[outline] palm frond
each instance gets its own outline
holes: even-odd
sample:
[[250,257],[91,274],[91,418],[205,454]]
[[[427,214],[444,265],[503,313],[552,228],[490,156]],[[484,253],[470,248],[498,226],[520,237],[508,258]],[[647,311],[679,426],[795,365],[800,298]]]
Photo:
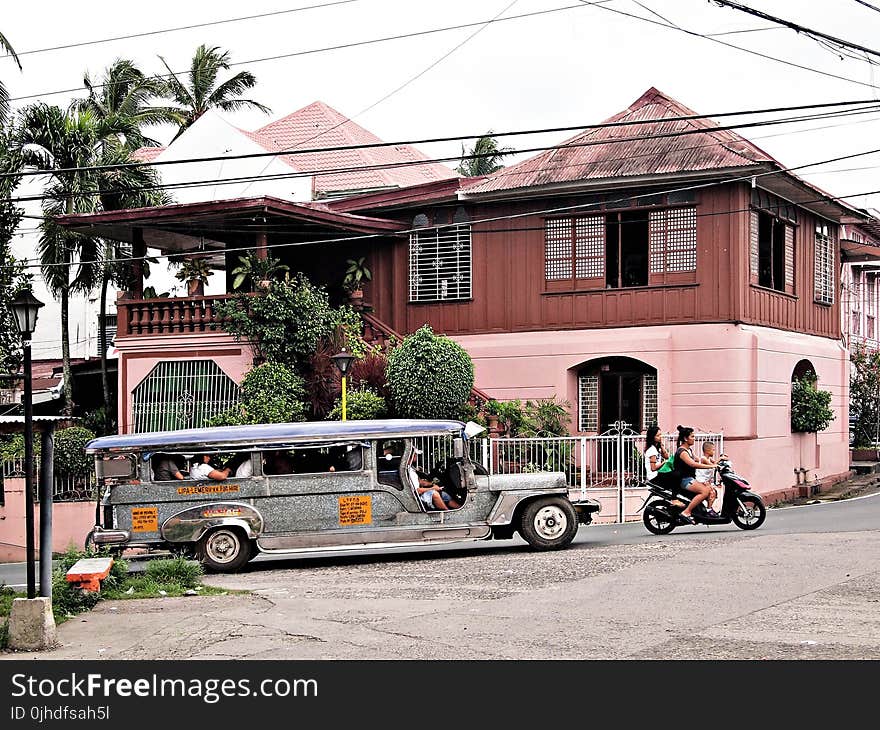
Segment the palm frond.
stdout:
[[0,49],[5,50],[7,54],[12,56],[21,71],[22,67],[20,60],[11,44],[8,40],[3,33],[0,33]]

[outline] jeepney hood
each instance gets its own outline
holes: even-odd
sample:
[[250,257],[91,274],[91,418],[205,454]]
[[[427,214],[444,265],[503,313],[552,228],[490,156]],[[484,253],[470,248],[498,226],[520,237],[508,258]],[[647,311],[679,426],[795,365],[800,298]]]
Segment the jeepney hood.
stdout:
[[569,490],[564,472],[536,472],[534,473],[504,474],[496,474],[486,477],[489,481],[489,490],[499,492],[503,491],[540,490],[546,490],[552,493]]

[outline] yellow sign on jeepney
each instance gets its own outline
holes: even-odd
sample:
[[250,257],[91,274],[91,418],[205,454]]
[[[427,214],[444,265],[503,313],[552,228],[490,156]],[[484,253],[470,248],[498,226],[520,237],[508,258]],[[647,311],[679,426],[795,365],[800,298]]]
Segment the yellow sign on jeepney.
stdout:
[[158,507],[145,507],[143,508],[132,508],[131,517],[132,515],[132,532],[158,532]]
[[338,498],[339,520],[339,524],[343,526],[352,525],[364,525],[371,524],[371,496],[367,495],[359,495],[357,496],[342,496]]
[[181,495],[210,494],[232,492],[237,492],[240,490],[239,486],[234,484],[222,485],[207,484],[209,485],[186,486],[177,488],[177,493]]

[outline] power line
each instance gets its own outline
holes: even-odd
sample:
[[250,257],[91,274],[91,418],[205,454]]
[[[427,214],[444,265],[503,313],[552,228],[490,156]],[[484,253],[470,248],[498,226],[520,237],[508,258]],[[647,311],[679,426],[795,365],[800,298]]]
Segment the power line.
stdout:
[[857,50],[880,57],[880,52],[862,45],[818,31],[788,20],[771,15],[759,10],[728,0],[709,0],[721,7],[727,7],[789,28],[799,33],[826,40],[840,46]]
[[246,16],[162,29],[112,37],[98,39],[18,52],[17,56],[23,56],[100,44],[122,40],[133,39],[186,30],[213,26],[294,13],[303,11],[353,3],[361,0],[335,0],[330,2]]
[[[51,175],[72,172],[91,172],[196,163],[270,157],[279,157],[413,145],[460,141],[477,138],[482,135],[472,134],[416,139],[412,140],[318,147],[217,156],[207,156],[174,160],[122,163],[110,165],[96,165],[49,169],[40,169],[0,173],[0,178]],[[877,104],[877,99],[854,100],[746,110],[717,113],[688,115],[571,126],[518,130],[494,133],[494,137],[505,137],[552,133],[577,132],[627,126],[639,126],[684,121],[693,121],[718,117],[731,117],[860,105]],[[733,127],[719,127],[700,131],[722,131]],[[425,164],[431,160],[424,160],[416,164]]]
[[[279,180],[354,172],[360,172],[418,166],[431,163],[455,161],[461,159],[460,154],[449,157],[432,158],[425,160],[411,160],[392,163],[381,163],[373,165],[361,165],[266,175],[249,175],[237,177],[204,179],[177,183],[159,183],[132,188],[126,192],[157,190],[169,190],[225,184]],[[797,122],[876,112],[880,107],[873,106],[859,109],[824,112],[817,114],[707,128],[690,128],[673,132],[598,140],[516,149],[515,154],[606,145],[684,136],[753,127],[772,126]],[[55,199],[55,196],[44,194],[11,198],[10,202],[19,203]],[[92,197],[107,193],[119,192],[114,189],[84,190],[71,195],[77,197]],[[464,155],[471,160],[486,156],[494,153]],[[717,140],[706,145],[698,145],[694,148],[718,144],[725,145],[725,140]],[[206,158],[201,161],[218,161],[232,158]],[[563,165],[550,169],[567,167]],[[45,170],[40,174],[49,174]],[[635,157],[629,154],[627,158]],[[617,125],[627,123],[613,123]]]
[[856,0],[854,1],[858,3],[875,11],[880,12],[880,8],[862,0]]
[[[652,195],[669,194],[702,189],[786,173],[805,168],[880,152],[880,148],[793,167],[759,173],[753,173],[728,179],[695,184],[671,189],[651,192]],[[629,195],[615,200],[598,201],[576,204],[520,213],[496,216],[470,221],[470,225],[517,219],[537,215],[549,215],[632,201],[633,195]],[[326,239],[266,244],[265,249],[298,247],[306,245],[364,241],[391,235],[398,236],[445,226],[431,226],[406,229],[389,233],[362,234]],[[70,267],[97,264],[128,263],[150,259],[167,259],[180,254],[158,254],[160,255],[106,259],[102,261],[56,262],[45,264],[25,264],[23,268],[49,268],[57,266]],[[812,200],[802,201],[798,205],[802,206],[807,204],[832,200],[838,201],[860,196],[878,194],[880,189],[841,196],[826,195]],[[214,256],[223,254],[252,251],[253,246],[242,246],[207,252],[193,252],[189,255]],[[705,214],[695,214],[699,217],[738,212],[744,212],[747,208],[727,211],[717,211]],[[498,232],[506,232],[511,229],[505,228]]]
[[730,43],[715,37],[665,23],[603,5],[596,5],[597,8],[618,14],[627,17],[697,37],[762,58],[773,61],[828,77],[849,82],[874,89],[880,89],[877,85],[861,81],[783,59]]
[[[418,31],[323,47],[264,57],[237,62],[229,63],[229,67],[260,63],[359,47],[398,40],[413,38],[483,25],[489,23],[497,23],[545,15],[562,11],[582,8],[586,5],[597,5],[601,2],[607,2],[611,0],[579,0],[579,4],[553,8],[500,18],[494,20],[490,19]],[[81,87],[39,93],[9,98],[10,102],[44,97],[81,91]],[[157,74],[154,78],[170,78],[173,74]],[[113,84],[97,84],[92,88],[99,89]]]

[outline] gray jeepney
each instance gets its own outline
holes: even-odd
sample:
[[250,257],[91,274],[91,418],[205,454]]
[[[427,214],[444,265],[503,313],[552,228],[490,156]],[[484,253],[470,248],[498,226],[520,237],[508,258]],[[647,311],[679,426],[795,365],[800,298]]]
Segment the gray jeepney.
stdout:
[[[336,421],[207,428],[101,437],[87,444],[87,453],[94,455],[100,495],[99,522],[86,540],[93,545],[126,548],[169,549],[195,555],[209,568],[218,571],[236,571],[258,553],[283,554],[512,538],[516,531],[536,550],[565,548],[573,539],[580,523],[589,524],[601,506],[593,499],[570,499],[564,473],[550,472],[491,476],[469,459],[465,424],[457,421],[409,420]],[[438,509],[419,498],[418,477],[439,485],[453,509]],[[215,478],[205,478],[198,466],[206,453],[225,460],[225,471],[217,461],[210,467]]]

